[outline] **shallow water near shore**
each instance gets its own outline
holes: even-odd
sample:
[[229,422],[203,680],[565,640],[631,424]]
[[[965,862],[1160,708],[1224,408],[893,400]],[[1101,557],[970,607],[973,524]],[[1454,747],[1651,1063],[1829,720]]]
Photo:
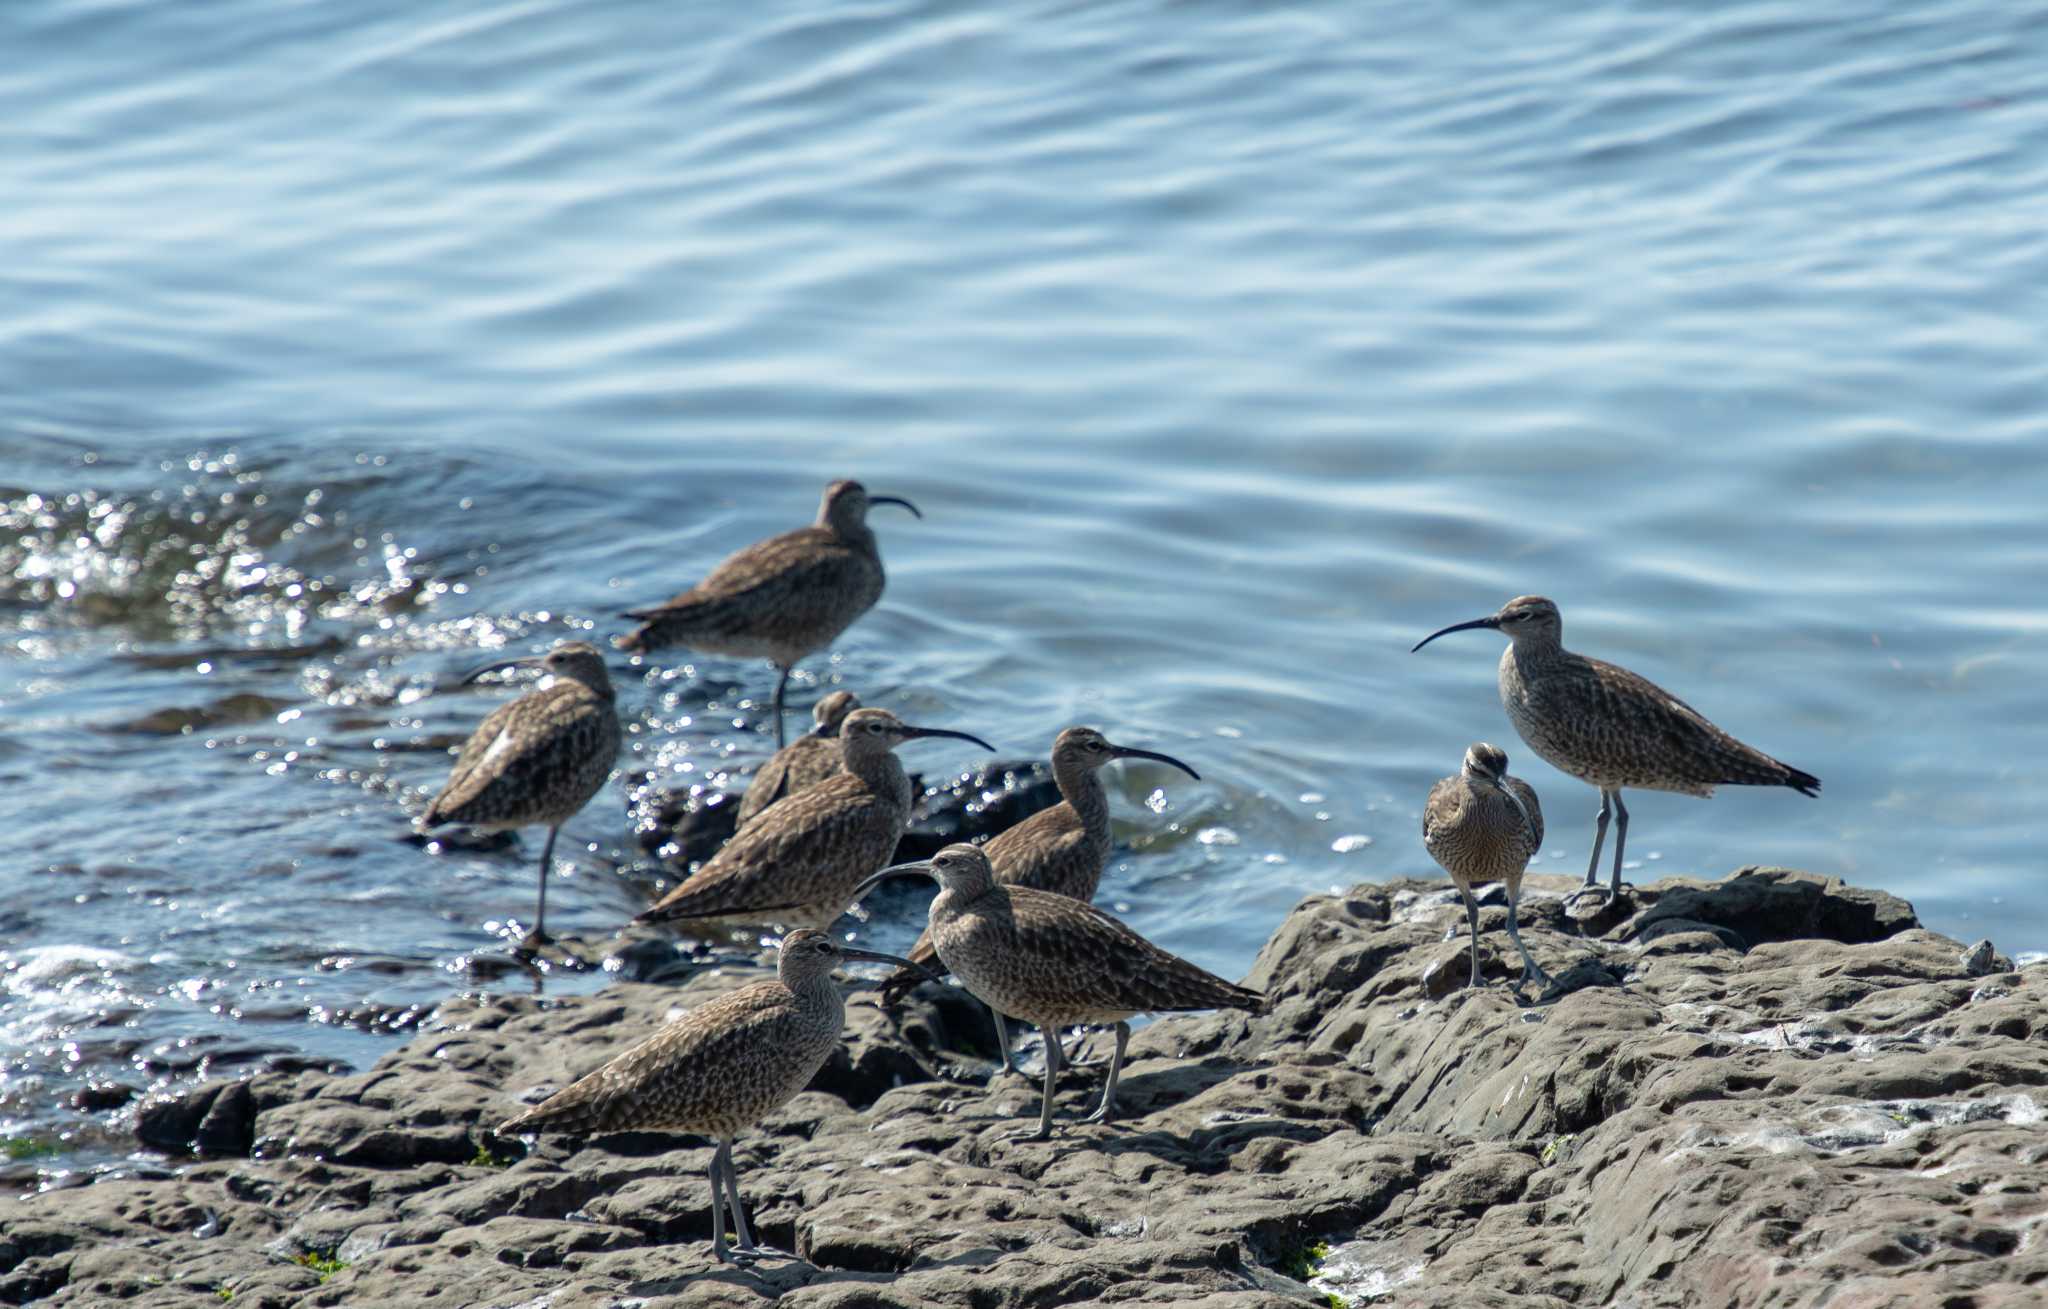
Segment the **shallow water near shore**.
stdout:
[[[831,476],[914,499],[926,519],[877,510],[889,593],[795,688],[804,706],[829,683],[1028,758],[1074,721],[1188,760],[1205,781],[1145,768],[1110,778],[1123,840],[1100,899],[1163,944],[1234,976],[1304,892],[1429,869],[1416,833],[1422,797],[1474,739],[1502,743],[1549,813],[1544,872],[1582,869],[1597,797],[1522,750],[1494,699],[1492,635],[1413,641],[1530,590],[1559,600],[1569,645],[1637,668],[1744,738],[1825,779],[1822,799],[1732,788],[1710,801],[1631,793],[1630,855],[1647,877],[1782,862],[1900,893],[1934,929],[2019,952],[2048,949],[2038,896],[2048,428],[2042,417],[2048,24],[1988,4],[1540,8],[1472,15],[1381,7],[1248,13],[1201,5],[769,6],[678,14],[631,4],[305,7],[241,0],[207,7],[22,3],[0,17],[12,61],[0,296],[0,750],[0,1135],[58,1147],[5,1166],[22,1180],[96,1166],[131,1149],[117,1112],[69,1102],[93,1082],[148,1089],[292,1058],[366,1066],[450,993],[528,984],[487,966],[507,917],[529,912],[539,833],[505,849],[423,850],[407,830],[467,729],[509,690],[455,686],[488,653],[619,631],[617,611],[669,595],[733,547],[807,521]],[[645,902],[632,792],[715,782],[764,756],[765,665],[709,658],[654,671],[622,660],[623,776],[568,829],[550,926],[608,932]],[[916,929],[908,894],[866,931],[892,949]],[[975,759],[927,742],[905,763],[938,775]]]

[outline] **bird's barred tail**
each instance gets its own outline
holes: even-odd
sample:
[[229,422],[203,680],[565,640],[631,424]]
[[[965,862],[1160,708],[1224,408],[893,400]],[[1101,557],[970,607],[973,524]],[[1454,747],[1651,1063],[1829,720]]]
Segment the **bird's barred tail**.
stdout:
[[[633,654],[644,654],[650,652],[654,647],[648,642],[652,624],[644,624],[632,632],[616,638],[614,643],[619,650]],[[625,617],[636,617],[632,613]]]
[[576,1084],[502,1123],[496,1129],[496,1135],[507,1136],[543,1132],[557,1132],[575,1135],[593,1134],[619,1129],[613,1122],[616,1101],[612,1096],[584,1094]]
[[1785,765],[1786,778],[1783,784],[1810,797],[1817,797],[1821,787],[1820,779],[1801,770]]
[[906,957],[923,967],[924,971],[900,967],[882,982],[878,989],[878,997],[883,1005],[893,1005],[923,982],[930,980],[933,975],[943,976],[948,972],[928,940],[923,940]]

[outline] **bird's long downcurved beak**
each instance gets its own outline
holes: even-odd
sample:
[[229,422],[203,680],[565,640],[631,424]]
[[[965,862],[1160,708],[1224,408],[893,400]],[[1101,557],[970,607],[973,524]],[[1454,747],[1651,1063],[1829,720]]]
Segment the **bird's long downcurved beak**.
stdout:
[[854,890],[851,897],[851,903],[857,903],[876,886],[889,878],[900,875],[923,875],[937,880],[932,861],[928,859],[890,866],[878,871],[862,881]]
[[462,677],[460,684],[468,686],[489,673],[513,667],[529,667],[538,666],[544,661],[544,656],[524,656],[514,658],[502,659],[477,667]]
[[905,739],[929,738],[934,737],[960,739],[972,742],[993,753],[996,749],[993,745],[972,734],[955,730],[915,727],[905,728]]
[[1189,765],[1167,754],[1137,748],[1111,745],[1111,752],[1115,758],[1139,758],[1163,763],[1178,769],[1197,781],[1201,780],[1199,773]]
[[838,950],[843,959],[851,961],[863,960],[895,964],[921,975],[930,981],[942,981],[942,978],[932,973],[914,961],[883,952],[866,950],[842,945]]
[[1492,779],[1492,783],[1497,790],[1508,799],[1520,816],[1526,830],[1531,824],[1530,816],[1526,807],[1520,798],[1513,789],[1506,785],[1505,781],[1498,779]]
[[907,509],[916,517],[921,520],[923,516],[920,510],[908,500],[901,497],[886,495],[870,495],[869,500],[869,505],[884,504],[893,504]]
[[1431,634],[1411,648],[1411,653],[1415,652],[1441,636],[1460,631],[1484,628],[1498,630],[1501,622],[1497,616],[1488,617],[1452,625]]

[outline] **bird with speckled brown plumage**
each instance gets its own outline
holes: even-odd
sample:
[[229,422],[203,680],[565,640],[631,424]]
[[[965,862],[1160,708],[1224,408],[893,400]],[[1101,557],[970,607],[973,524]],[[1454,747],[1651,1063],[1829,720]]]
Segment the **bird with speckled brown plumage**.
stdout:
[[854,900],[854,887],[891,858],[908,822],[912,797],[909,780],[893,751],[905,741],[926,738],[961,738],[991,750],[989,744],[965,732],[910,726],[885,709],[862,708],[849,715],[841,727],[844,772],[779,801],[737,832],[719,851],[656,904],[636,917],[637,923],[690,922],[701,926],[774,925],[821,928],[830,925]]
[[929,910],[929,930],[940,959],[972,994],[999,1013],[1039,1026],[1044,1040],[1046,1069],[1040,1121],[1031,1139],[1050,1137],[1055,1085],[1061,1061],[1058,1031],[1065,1026],[1114,1026],[1115,1044],[1102,1101],[1083,1121],[1106,1123],[1111,1117],[1130,1027],[1127,1020],[1138,1014],[1228,1008],[1259,1012],[1265,1001],[1259,992],[1235,985],[1147,941],[1117,919],[1087,903],[1047,891],[1000,885],[982,848],[960,842],[943,848],[932,859],[885,869],[857,888],[856,898],[889,875],[919,873],[933,877],[941,887]]
[[496,708],[468,738],[446,783],[417,823],[422,830],[459,823],[488,833],[544,824],[549,830],[541,857],[537,916],[520,949],[529,952],[548,942],[544,921],[548,870],[560,827],[584,807],[609,778],[621,739],[614,692],[600,652],[588,642],[569,640],[542,656],[500,660],[473,671],[464,678],[465,685],[492,671],[513,667],[538,667],[552,676],[549,684]]
[[1601,801],[1585,886],[1594,887],[1611,810],[1618,826],[1610,895],[1619,897],[1628,815],[1619,795],[1624,786],[1708,797],[1717,785],[1787,786],[1809,796],[1818,795],[1820,780],[1735,739],[1677,697],[1630,670],[1563,649],[1559,607],[1543,596],[1519,596],[1491,616],[1445,627],[1420,641],[1415,651],[1447,633],[1481,628],[1499,631],[1511,641],[1499,664],[1499,693],[1508,717],[1525,742],[1545,762],[1600,789]]
[[826,647],[879,600],[886,582],[876,539],[866,520],[871,504],[894,504],[923,517],[910,501],[894,496],[871,496],[858,481],[840,480],[827,486],[813,525],[760,541],[727,557],[696,585],[657,606],[624,614],[642,625],[618,641],[619,648],[640,655],[673,646],[738,657],[766,657],[779,669],[773,705],[777,748],[786,745],[783,708],[791,667],[803,657]]
[[[1200,780],[1194,769],[1170,755],[1112,743],[1094,727],[1076,726],[1063,730],[1054,741],[1050,762],[1062,800],[998,834],[983,846],[999,884],[1035,888],[1090,902],[1098,889],[1111,848],[1108,795],[1098,770],[1116,759],[1140,759],[1164,763]],[[908,956],[926,971],[901,970],[883,983],[882,999],[889,1004],[929,973],[943,970],[928,930],[920,936]],[[1006,1030],[1000,1016],[993,1014],[1004,1071],[1014,1071]]]
[[839,732],[844,719],[861,704],[853,692],[838,690],[821,697],[813,707],[814,730],[779,750],[753,775],[737,813],[737,826],[742,827],[780,799],[844,772]]
[[1522,877],[1528,862],[1540,849],[1544,833],[1542,813],[1535,791],[1525,781],[1507,774],[1507,755],[1497,747],[1483,741],[1468,748],[1459,774],[1439,780],[1431,790],[1425,807],[1422,828],[1426,851],[1448,872],[1464,899],[1470,933],[1470,986],[1480,985],[1478,909],[1473,887],[1491,882],[1503,882],[1508,898],[1507,930],[1525,964],[1517,985],[1550,981],[1530,955],[1519,934],[1517,916]]
[[[748,1261],[762,1253],[748,1230],[731,1153],[733,1138],[803,1091],[839,1043],[844,1023],[844,1002],[830,975],[843,961],[868,960],[906,964],[900,957],[842,946],[821,932],[799,928],[783,938],[777,978],[758,981],[697,1006],[545,1101],[505,1121],[496,1130],[501,1137],[550,1131],[576,1135],[633,1131],[664,1131],[707,1137],[717,1142],[710,1167],[714,1256],[721,1262]],[[736,1255],[726,1246],[724,1205],[728,1198],[739,1245]]]

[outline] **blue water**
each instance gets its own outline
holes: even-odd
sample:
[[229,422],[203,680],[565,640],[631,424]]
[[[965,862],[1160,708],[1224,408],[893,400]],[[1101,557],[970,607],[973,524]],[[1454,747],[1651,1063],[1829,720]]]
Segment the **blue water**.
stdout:
[[[119,1115],[63,1107],[83,1081],[162,1086],[295,1053],[364,1065],[451,991],[497,983],[468,964],[529,901],[534,851],[429,853],[401,839],[460,734],[505,693],[452,688],[481,649],[531,649],[679,588],[735,546],[806,521],[831,476],[914,498],[926,520],[880,511],[888,595],[797,688],[805,704],[826,681],[1028,756],[1075,720],[1189,759],[1206,781],[1115,778],[1122,838],[1102,899],[1166,945],[1233,975],[1302,893],[1431,868],[1416,838],[1420,800],[1473,739],[1503,743],[1551,813],[1546,869],[1581,870],[1596,796],[1521,750],[1492,691],[1499,641],[1473,632],[1408,655],[1419,636],[1534,590],[1562,604],[1569,643],[1657,678],[1739,735],[1826,779],[1823,799],[1731,788],[1713,800],[1631,796],[1641,877],[1784,861],[1905,894],[1937,930],[2048,950],[2039,897],[2048,482],[2048,17],[1989,2],[1660,5],[774,4],[12,3],[0,14],[0,825],[0,1132],[64,1133],[73,1159],[126,1149]],[[761,757],[762,666],[715,659],[627,682],[628,772],[572,826],[551,926],[601,934],[645,901],[628,792],[704,782]],[[943,773],[971,757],[921,744],[911,767]]]

